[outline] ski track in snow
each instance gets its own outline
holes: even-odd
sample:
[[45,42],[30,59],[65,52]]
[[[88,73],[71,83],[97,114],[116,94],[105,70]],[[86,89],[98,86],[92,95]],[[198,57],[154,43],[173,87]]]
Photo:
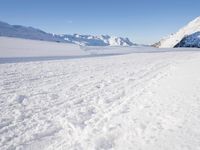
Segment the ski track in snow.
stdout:
[[15,149],[20,150],[57,149],[80,150],[145,150],[149,149],[156,150],[200,150],[200,130],[199,126],[200,122],[200,52],[166,52],[164,53],[140,53],[118,56],[66,60],[4,64],[0,64],[0,150]]

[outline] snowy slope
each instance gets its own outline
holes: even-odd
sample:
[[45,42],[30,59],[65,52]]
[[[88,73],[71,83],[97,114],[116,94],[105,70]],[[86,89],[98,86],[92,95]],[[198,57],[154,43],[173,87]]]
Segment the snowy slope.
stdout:
[[53,56],[74,56],[87,55],[87,53],[80,48],[80,46],[72,44],[66,43],[59,43],[43,41],[31,40],[16,38],[4,37],[0,37],[0,58],[11,57],[34,57]]
[[99,36],[85,35],[81,35],[77,34],[71,35],[66,34],[60,35],[53,34],[44,32],[44,31],[34,28],[30,27],[26,27],[18,25],[10,25],[6,23],[2,22],[0,22],[0,36],[13,37],[20,38],[37,40],[50,41],[58,42],[71,43],[80,45],[85,46],[130,46],[134,45],[128,38],[114,37],[113,37],[106,35]]
[[105,47],[99,46],[80,46],[75,44],[65,43],[61,43],[51,42],[45,41],[31,40],[16,38],[4,37],[0,37],[0,58],[17,57],[49,57],[60,56],[70,56],[74,57],[79,56],[102,55],[106,55],[123,54],[131,53],[137,51],[139,47],[141,50],[149,50],[149,48],[147,47],[133,46],[129,47],[125,46],[103,46]]
[[163,39],[159,42],[154,45],[155,46],[161,48],[172,48],[180,42],[183,38],[192,34],[196,32],[199,32],[200,30],[200,17],[197,17],[196,19],[192,21],[187,25],[181,29],[176,33],[171,35],[168,37]]
[[47,33],[41,30],[34,28],[30,27],[26,27],[18,25],[10,25],[6,23],[2,22],[0,22],[0,36],[13,37],[28,39],[40,40],[51,41],[64,41],[58,36],[59,37],[52,35],[54,34]]
[[199,126],[200,122],[200,72],[199,68],[200,64],[200,53],[189,51],[187,52],[143,53],[137,53],[126,55],[106,57],[78,59],[61,61],[32,62],[5,64],[0,64],[0,150],[14,149],[23,150],[85,150],[193,150],[199,150],[200,146],[200,130]]
[[177,47],[193,47],[200,48],[200,32],[195,32],[195,33],[185,37],[176,45],[174,46]]

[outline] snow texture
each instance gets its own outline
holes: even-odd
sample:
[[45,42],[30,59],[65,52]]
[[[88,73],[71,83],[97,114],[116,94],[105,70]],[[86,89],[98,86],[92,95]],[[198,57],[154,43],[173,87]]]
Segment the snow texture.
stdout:
[[[142,48],[138,48],[138,52],[130,54],[117,56],[47,61],[28,62],[0,64],[0,150],[10,150],[14,149],[19,150],[56,150],[123,150],[200,150],[200,130],[199,126],[200,122],[200,52],[187,49],[188,51],[158,52],[141,52]],[[150,47],[148,51],[153,51]]]

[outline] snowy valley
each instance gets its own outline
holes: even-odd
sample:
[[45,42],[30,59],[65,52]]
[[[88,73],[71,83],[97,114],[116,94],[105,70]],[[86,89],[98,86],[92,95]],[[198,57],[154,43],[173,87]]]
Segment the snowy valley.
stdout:
[[200,62],[200,52],[188,48],[188,51],[170,52],[137,52],[130,54],[115,56],[59,60],[11,63],[4,63],[0,64],[0,149],[5,150],[9,149],[32,150],[44,149],[51,150],[57,149],[80,150],[90,149],[93,150],[126,150],[130,149],[141,150],[151,150],[172,149],[181,150],[185,149],[196,150],[200,149],[200,131],[199,127],[200,121],[200,99],[199,95],[200,89],[200,72],[199,68]]
[[[162,40],[156,44],[158,48],[133,44],[128,38],[117,38],[109,36],[73,35],[57,35],[48,33],[31,27],[15,26],[0,22],[0,149],[3,150],[200,150],[200,68],[200,49],[195,47],[200,47],[200,18],[197,18],[187,26],[168,38]],[[194,47],[192,48],[182,48],[184,47]]]

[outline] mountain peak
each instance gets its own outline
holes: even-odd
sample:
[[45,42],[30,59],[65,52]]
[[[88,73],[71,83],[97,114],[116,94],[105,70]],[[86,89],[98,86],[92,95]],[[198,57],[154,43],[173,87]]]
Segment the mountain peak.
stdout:
[[155,44],[153,45],[160,48],[172,48],[176,46],[179,42],[181,42],[182,39],[190,35],[200,31],[200,16],[199,16],[189,23],[184,27],[179,30],[179,31],[174,34],[172,34],[166,38],[162,39],[162,40]]
[[196,18],[192,21],[189,23],[200,23],[200,16]]
[[69,43],[77,44],[83,46],[130,46],[134,45],[128,38],[116,37],[112,37],[108,35],[92,36],[94,35],[85,35],[75,34],[71,35],[67,34],[58,35],[44,32],[42,30],[31,27],[27,27],[19,25],[10,25],[4,22],[1,22],[0,20],[0,36],[12,37],[28,39],[39,40],[56,42]]

